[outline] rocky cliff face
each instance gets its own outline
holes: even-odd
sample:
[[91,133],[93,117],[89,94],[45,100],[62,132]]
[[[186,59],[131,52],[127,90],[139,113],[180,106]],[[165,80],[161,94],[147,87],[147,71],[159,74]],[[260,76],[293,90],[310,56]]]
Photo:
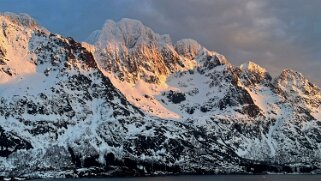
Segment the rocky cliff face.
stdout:
[[0,17],[1,26],[0,31],[0,177],[72,177],[96,175],[143,175],[193,173],[260,173],[268,171],[273,172],[318,172],[321,157],[320,153],[321,139],[320,131],[321,111],[321,98],[320,89],[309,81],[301,74],[291,70],[284,70],[277,78],[272,78],[267,70],[252,62],[247,62],[239,67],[231,64],[224,56],[206,49],[193,40],[187,39],[181,40],[173,44],[168,35],[159,35],[138,21],[134,20],[124,19],[119,22],[107,21],[102,30],[94,32],[89,39],[93,45],[79,43],[70,38],[65,38],[50,32],[39,26],[30,16],[2,13]]

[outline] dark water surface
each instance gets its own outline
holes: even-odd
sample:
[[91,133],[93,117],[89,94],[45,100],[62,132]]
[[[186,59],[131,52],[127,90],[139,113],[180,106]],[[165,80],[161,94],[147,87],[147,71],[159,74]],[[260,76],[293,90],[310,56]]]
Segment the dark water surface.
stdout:
[[321,175],[220,175],[218,176],[178,176],[156,177],[147,177],[125,178],[92,178],[72,179],[49,179],[45,181],[321,181]]

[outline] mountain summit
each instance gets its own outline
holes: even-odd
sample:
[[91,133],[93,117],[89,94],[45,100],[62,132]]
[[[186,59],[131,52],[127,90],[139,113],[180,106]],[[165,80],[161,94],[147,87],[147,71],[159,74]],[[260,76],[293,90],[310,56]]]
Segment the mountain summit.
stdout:
[[[135,82],[139,79],[143,79],[145,82],[154,83],[163,83],[163,77],[168,75],[172,72],[186,70],[186,68],[191,68],[195,65],[190,62],[186,62],[184,58],[179,55],[178,53],[185,54],[192,60],[201,49],[200,45],[196,41],[190,40],[184,40],[180,41],[174,46],[169,35],[160,35],[144,25],[140,21],[129,19],[123,19],[118,22],[107,20],[105,24],[101,30],[96,31],[88,38],[89,42],[95,45],[96,49],[95,55],[100,62],[100,65],[107,71],[113,72],[119,79],[123,79],[127,82]],[[174,49],[179,49],[179,53]]]
[[278,76],[273,78],[266,69],[250,61],[239,66],[232,65],[223,55],[207,49],[194,40],[184,39],[173,43],[169,35],[160,35],[136,20],[124,19],[118,22],[108,20],[103,27],[90,35],[86,44],[50,32],[40,26],[29,16],[9,13],[1,13],[0,18],[0,97],[0,178],[15,177],[35,178],[103,176],[136,176],[185,173],[194,174],[289,172],[299,172],[318,173],[321,167],[320,159],[321,135],[321,90],[298,72],[286,69]]

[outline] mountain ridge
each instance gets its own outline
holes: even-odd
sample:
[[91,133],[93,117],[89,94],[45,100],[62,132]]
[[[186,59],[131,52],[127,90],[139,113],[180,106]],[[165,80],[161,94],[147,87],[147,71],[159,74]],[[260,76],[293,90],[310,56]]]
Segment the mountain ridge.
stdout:
[[[226,65],[229,72],[232,71],[230,76],[234,76],[241,81],[244,86],[254,86],[257,84],[274,84],[277,88],[280,84],[274,83],[281,77],[285,70],[278,76],[273,78],[267,70],[250,61],[243,64],[239,67],[232,65],[224,56],[212,51],[207,50],[194,40],[188,39],[179,40],[173,45],[171,41],[167,41],[167,46],[162,40],[159,44],[160,38],[152,38],[162,36],[153,32],[150,28],[146,27],[140,22],[136,20],[122,19],[118,23],[108,20],[103,29],[97,36],[96,42],[91,42],[97,46],[93,53],[101,68],[112,81],[121,91],[129,100],[133,104],[154,116],[159,116],[162,118],[169,118],[180,119],[182,115],[174,111],[172,107],[168,108],[162,104],[164,99],[158,99],[157,96],[165,92],[170,91],[179,90],[179,87],[173,87],[169,85],[167,80],[185,72],[192,72],[196,71],[202,74],[209,71],[204,69],[206,67],[210,70],[220,65]],[[111,29],[122,31],[122,27],[132,27],[139,27],[131,31],[127,37],[135,37],[134,34],[141,37],[138,44],[134,43],[136,47],[131,47],[130,50],[126,47],[119,46],[116,52],[132,52],[122,57],[122,53],[117,56],[108,56],[116,51],[108,48],[109,44],[114,44],[115,40],[114,35],[110,35]],[[150,57],[151,52],[147,52],[140,48],[140,44],[144,47],[152,46],[151,50],[159,56]],[[129,70],[126,67],[128,61],[134,64],[136,68]],[[165,51],[170,53],[163,54],[164,47],[172,47]],[[143,69],[138,67],[146,67],[146,59],[148,63],[147,68]],[[119,68],[118,64],[122,64],[125,69]],[[142,90],[142,86],[147,87],[148,90]],[[157,71],[158,67],[162,67],[162,71]],[[143,32],[149,32],[150,36],[148,36]],[[110,41],[106,37],[113,37]],[[166,34],[167,40],[171,38]],[[103,30],[108,32],[106,36]],[[146,29],[149,31],[139,31]],[[129,38],[135,40],[139,38]],[[123,37],[122,32],[119,36]],[[99,37],[104,40],[102,42]],[[153,77],[151,79],[145,77]],[[117,34],[117,31],[112,31]],[[112,23],[112,29],[110,26]],[[124,45],[125,43],[119,43]],[[200,72],[201,70],[206,72]],[[317,94],[319,91],[315,91]]]
[[187,173],[192,174],[210,173],[214,174],[282,172],[299,172],[318,173],[321,167],[320,155],[321,139],[321,98],[320,89],[305,78],[302,74],[286,69],[279,76],[274,78],[263,68],[251,61],[239,66],[234,66],[222,55],[204,48],[194,40],[184,39],[173,44],[168,36],[158,35],[138,21],[124,19],[120,22],[107,21],[101,32],[96,31],[90,38],[93,44],[83,43],[51,33],[38,25],[29,16],[6,13],[0,17],[1,24],[7,24],[0,29],[0,87],[0,177],[48,178],[56,177],[117,176],[121,175],[138,176]]

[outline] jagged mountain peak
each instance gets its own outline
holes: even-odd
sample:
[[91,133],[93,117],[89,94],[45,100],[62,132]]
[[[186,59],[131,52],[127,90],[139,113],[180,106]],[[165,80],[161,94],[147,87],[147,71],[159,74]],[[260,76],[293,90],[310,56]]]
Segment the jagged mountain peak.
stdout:
[[179,55],[181,55],[190,59],[193,59],[199,52],[202,48],[202,46],[196,41],[192,39],[182,39],[178,41],[177,41],[174,46],[175,46],[175,49]]
[[281,72],[281,73],[275,80],[275,84],[282,90],[288,93],[289,94],[292,92],[296,92],[300,94],[301,93],[308,96],[320,95],[320,88],[316,85],[312,83],[306,78],[304,76],[302,73],[295,71],[291,69],[286,69]]
[[284,69],[281,73],[279,77],[283,79],[296,80],[306,80],[306,79],[303,75],[302,73],[295,71],[292,69]]
[[171,38],[167,35],[160,35],[139,21],[130,19],[123,19],[117,22],[108,19],[100,31],[95,31],[89,38],[92,44],[94,44],[96,48],[95,55],[101,67],[103,67],[106,71],[114,73],[118,78],[127,82],[135,82],[140,79],[142,79],[147,82],[160,83],[164,76],[166,76],[171,72],[184,69],[185,65],[187,68],[189,64],[183,61],[179,62],[180,58],[172,44]]
[[245,63],[240,65],[240,69],[242,70],[241,78],[243,78],[245,85],[255,84],[260,83],[267,84],[271,82],[272,81],[272,77],[268,71],[264,68],[257,64],[252,61],[249,61]]
[[242,70],[251,72],[260,73],[260,74],[263,73],[267,72],[266,69],[257,64],[252,61],[249,61],[245,63],[240,65],[240,67]]
[[303,75],[302,73],[295,71],[291,69],[284,69],[281,73],[276,80],[277,81],[281,84],[284,85],[295,86],[299,87],[307,83],[312,85]]
[[1,12],[0,14],[0,18],[5,18],[7,20],[11,21],[11,22],[21,26],[29,27],[30,28],[38,26],[38,25],[35,19],[34,19],[30,16],[27,14],[22,13],[18,14],[13,13],[9,12]]
[[143,24],[143,22],[133,19],[124,18],[117,22],[111,20],[107,20],[101,30],[93,32],[89,39],[93,40],[95,41],[91,43],[93,43],[100,47],[105,47],[109,45],[113,45],[122,46],[125,48],[130,49],[136,48],[140,46],[152,46],[150,45],[158,46],[156,45],[164,42],[170,43],[171,41],[168,35],[160,35],[156,33],[151,29]]
[[169,35],[161,35],[155,32],[150,28],[146,26],[141,22],[136,20],[124,18],[117,22],[108,19],[101,30],[94,31],[89,37],[88,41],[96,46],[95,54],[96,58],[103,69],[116,75],[121,80],[129,82],[137,82],[137,80],[141,79],[149,83],[161,83],[172,73],[190,70],[195,68],[197,66],[209,65],[210,66],[228,64],[228,62],[225,57],[215,52],[209,51],[198,43],[197,41],[190,39],[183,39],[178,41],[173,45],[172,41]]
[[50,33],[44,28],[38,25],[35,20],[28,15],[24,14],[20,14],[8,13],[0,13],[0,21],[1,25],[0,28],[0,83],[7,82],[20,75],[35,73],[36,69],[34,62],[34,55],[30,54],[29,50],[30,40],[36,34],[44,34],[49,35]]

